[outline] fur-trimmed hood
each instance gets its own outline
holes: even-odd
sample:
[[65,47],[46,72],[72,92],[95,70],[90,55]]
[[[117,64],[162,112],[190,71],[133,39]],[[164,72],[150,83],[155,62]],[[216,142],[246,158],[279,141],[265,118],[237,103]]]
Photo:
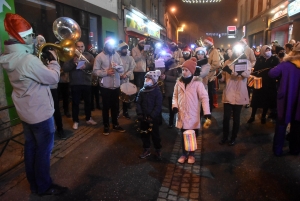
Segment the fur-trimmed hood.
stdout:
[[300,55],[298,55],[292,56],[288,55],[282,59],[284,60],[282,61],[288,61],[296,65],[297,68],[300,68]]

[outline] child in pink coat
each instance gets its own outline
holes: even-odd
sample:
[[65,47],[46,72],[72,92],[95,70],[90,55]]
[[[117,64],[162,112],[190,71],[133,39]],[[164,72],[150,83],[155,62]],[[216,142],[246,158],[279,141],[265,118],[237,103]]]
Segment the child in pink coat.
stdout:
[[[200,104],[201,102],[203,107],[204,113],[204,117],[210,119],[211,117],[209,105],[209,100],[207,91],[206,91],[201,78],[192,76],[195,72],[196,68],[196,62],[197,62],[195,58],[191,58],[191,59],[184,62],[182,66],[182,76],[177,81],[175,85],[174,90],[172,102],[172,108],[174,113],[178,113],[176,121],[176,127],[181,129],[182,133],[187,130],[194,130],[197,136],[200,127]],[[179,163],[183,163],[186,161],[192,165],[195,161],[194,152],[187,152],[184,147],[183,134],[182,136],[182,156],[178,160]]]

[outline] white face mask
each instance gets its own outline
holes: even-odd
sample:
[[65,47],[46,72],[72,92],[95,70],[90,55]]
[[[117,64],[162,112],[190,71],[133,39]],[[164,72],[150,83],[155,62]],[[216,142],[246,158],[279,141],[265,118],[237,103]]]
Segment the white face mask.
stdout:
[[144,86],[152,86],[153,85],[152,81],[145,81],[144,84]]
[[271,57],[272,53],[271,51],[267,51],[269,52],[265,52],[266,57],[269,58]]
[[188,78],[192,76],[191,74],[184,76],[184,74],[181,75],[185,78]]

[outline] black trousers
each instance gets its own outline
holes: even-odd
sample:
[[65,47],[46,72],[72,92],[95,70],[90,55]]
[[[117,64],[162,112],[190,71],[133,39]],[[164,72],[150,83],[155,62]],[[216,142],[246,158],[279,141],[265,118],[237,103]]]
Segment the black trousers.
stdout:
[[169,113],[169,125],[173,125],[174,123],[174,116],[175,116],[172,110],[172,97],[168,97],[168,101]]
[[[151,147],[150,136],[151,136],[153,144],[155,149],[161,149],[161,140],[159,130],[159,123],[158,119],[154,119],[153,122],[153,124],[152,131],[146,134],[147,133],[143,133],[142,132],[141,137],[143,144],[143,148],[146,149],[150,148]],[[141,124],[149,124],[146,122],[141,122]],[[140,126],[143,127],[143,125]],[[148,125],[145,126],[148,127]]]
[[[186,151],[185,149],[184,142],[183,133],[187,130],[192,130],[190,129],[181,129],[182,134],[181,135],[181,139],[182,151],[182,155],[183,155],[187,157],[188,155],[193,156],[194,156],[194,151]],[[198,129],[191,129],[195,131],[196,138],[198,135]]]
[[52,98],[53,96],[54,108],[55,110],[53,115],[54,117],[55,122],[57,129],[57,131],[59,131],[63,129],[62,119],[59,107],[58,90],[56,89],[49,89],[51,90]]
[[58,83],[58,91],[59,97],[62,97],[63,103],[63,108],[65,113],[68,113],[69,111],[69,83]]
[[240,120],[240,116],[242,108],[242,105],[233,105],[228,103],[224,103],[224,107],[223,126],[223,139],[228,139],[229,133],[230,120],[232,112],[233,112],[233,127],[232,131],[231,140],[235,140],[237,136],[238,130],[239,132]]
[[213,109],[213,95],[215,90],[214,86],[215,88],[215,86],[214,82],[216,81],[208,81],[208,86],[207,84],[208,88],[208,92],[209,100],[210,109],[211,113]]
[[144,83],[145,76],[146,72],[134,72],[134,84],[139,88],[137,89],[141,89],[143,87]]
[[118,125],[119,104],[119,98],[120,88],[112,89],[111,89],[100,87],[100,89],[102,96],[103,110],[102,108],[103,123],[105,126],[109,126],[109,110],[111,110],[112,124],[114,125]]
[[71,85],[72,101],[72,117],[74,122],[79,122],[78,116],[79,114],[79,106],[81,97],[83,97],[84,102],[84,106],[85,114],[86,121],[90,120],[91,116],[91,86],[87,85],[73,85],[72,87]]
[[123,114],[129,113],[128,112],[128,108],[130,103],[123,102],[122,104],[123,108]]
[[100,108],[100,88],[99,84],[96,86],[91,86],[91,109],[92,109],[96,108],[94,106],[94,100],[96,103],[96,107]]

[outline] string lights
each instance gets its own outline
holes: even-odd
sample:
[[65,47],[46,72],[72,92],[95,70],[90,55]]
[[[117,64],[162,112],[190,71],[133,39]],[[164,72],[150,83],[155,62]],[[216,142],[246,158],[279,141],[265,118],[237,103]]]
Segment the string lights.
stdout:
[[212,3],[221,2],[221,0],[181,0],[185,3]]

